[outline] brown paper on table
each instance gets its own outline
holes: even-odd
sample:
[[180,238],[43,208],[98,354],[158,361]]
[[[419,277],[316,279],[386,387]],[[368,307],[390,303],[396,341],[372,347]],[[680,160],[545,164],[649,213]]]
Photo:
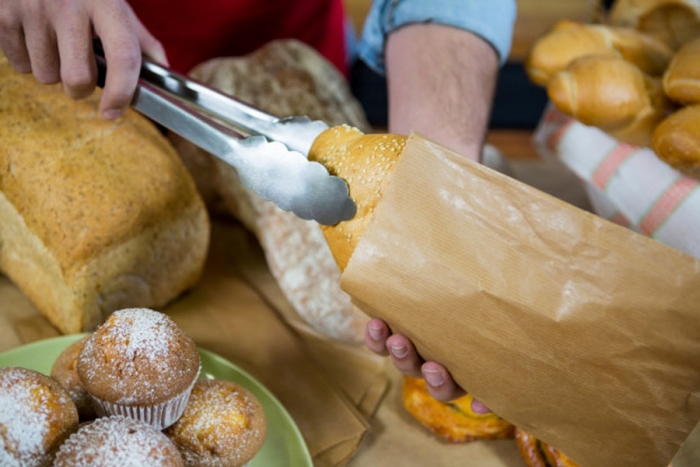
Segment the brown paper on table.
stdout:
[[665,467],[700,418],[700,262],[659,243],[583,211],[521,183],[465,159],[418,135],[412,135],[394,172],[392,182],[344,272],[342,286],[367,313],[385,319],[394,330],[410,337],[424,357],[444,363],[459,383],[502,417],[559,449],[584,467]]

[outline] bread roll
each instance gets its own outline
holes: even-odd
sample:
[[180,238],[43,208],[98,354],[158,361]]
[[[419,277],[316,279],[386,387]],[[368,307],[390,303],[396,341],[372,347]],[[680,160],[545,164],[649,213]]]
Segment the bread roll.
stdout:
[[691,104],[700,103],[700,37],[687,43],[676,53],[663,77],[663,87],[666,94],[670,99],[682,104]]
[[700,179],[700,105],[693,105],[682,108],[671,115],[658,125],[653,134],[653,150],[658,157],[672,167],[689,176]]
[[558,23],[554,28],[535,43],[526,60],[525,67],[530,79],[536,84],[546,86],[553,76],[564,69],[577,58],[592,55],[620,57],[636,65],[648,74],[661,76],[672,57],[672,50],[664,44],[647,35],[628,28],[616,28],[603,25],[591,25],[565,20]]
[[675,51],[688,41],[700,36],[700,0],[616,0],[608,17],[608,23],[615,26],[634,28],[651,36],[661,41]]
[[190,176],[169,143],[149,121],[130,110],[118,121],[103,121],[97,109],[99,92],[85,101],[72,101],[58,87],[38,84],[31,75],[19,75],[2,56],[0,60],[0,238],[0,271],[8,276],[61,333],[73,333],[95,329],[113,310],[135,306],[160,308],[197,282],[202,270],[208,245],[209,223],[205,207]]
[[549,98],[557,108],[584,124],[599,127],[621,141],[640,146],[649,146],[651,142],[651,135],[655,126],[673,110],[673,106],[664,96],[660,80],[644,74],[639,68],[620,58],[608,56],[588,56],[577,59],[551,80],[547,88]]
[[390,181],[393,171],[406,142],[406,136],[387,134],[365,134],[355,128],[343,125],[328,129],[316,138],[309,153],[309,160],[319,161],[333,174],[347,181],[350,195],[357,205],[357,213],[353,219],[330,226],[322,226],[323,232],[336,262],[343,272],[363,232],[372,219],[376,207]]
[[[201,191],[209,193],[210,208],[232,214],[256,236],[262,248],[271,272],[284,295],[301,319],[318,333],[347,343],[362,344],[367,316],[352,304],[350,297],[340,289],[340,273],[318,223],[304,220],[265,201],[243,186],[235,171],[229,166],[176,136],[172,136],[175,145],[188,167],[192,169]],[[364,129],[370,127],[359,104],[351,95],[348,84],[339,72],[313,49],[295,40],[274,41],[246,56],[211,60],[196,67],[191,73],[194,78],[277,116],[305,115],[332,125],[348,123]]]

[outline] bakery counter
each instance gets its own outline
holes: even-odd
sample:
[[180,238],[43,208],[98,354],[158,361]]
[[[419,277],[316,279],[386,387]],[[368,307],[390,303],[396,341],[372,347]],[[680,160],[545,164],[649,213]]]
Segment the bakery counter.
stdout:
[[[432,434],[411,417],[401,404],[401,376],[386,359],[375,356],[363,347],[338,343],[319,334],[306,325],[286,299],[268,267],[264,253],[256,237],[231,218],[215,218],[213,224],[210,249],[202,278],[196,286],[163,309],[202,348],[219,355],[246,371],[270,390],[288,411],[298,426],[316,466],[358,466],[429,465],[449,467],[525,467],[514,440],[477,441],[468,443],[450,443]],[[0,352],[45,339],[55,337],[59,334],[13,283],[0,275]],[[553,182],[552,178],[565,177],[564,173],[554,171],[540,160],[531,145],[531,132],[502,130],[489,133],[488,141],[506,155],[518,178],[546,183],[552,193],[571,196],[558,190],[563,187],[570,189],[570,179]],[[678,463],[675,467],[690,467],[698,457],[686,450],[687,461]]]

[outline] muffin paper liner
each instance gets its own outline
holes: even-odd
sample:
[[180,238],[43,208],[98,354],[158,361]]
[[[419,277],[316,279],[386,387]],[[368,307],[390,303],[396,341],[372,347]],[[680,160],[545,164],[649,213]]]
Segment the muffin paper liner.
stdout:
[[98,416],[120,415],[139,420],[152,426],[159,430],[163,430],[173,424],[180,418],[186,407],[191,393],[201,371],[201,366],[200,369],[190,385],[186,390],[170,399],[161,403],[152,406],[132,405],[127,405],[109,402],[90,394],[94,406]]

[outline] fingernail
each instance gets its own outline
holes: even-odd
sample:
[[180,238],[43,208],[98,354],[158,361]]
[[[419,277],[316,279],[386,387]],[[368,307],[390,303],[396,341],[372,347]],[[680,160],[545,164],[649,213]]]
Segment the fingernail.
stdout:
[[431,370],[424,370],[424,377],[426,381],[430,386],[437,387],[443,384],[445,379],[444,375],[441,371]]
[[491,412],[489,408],[477,400],[476,399],[472,399],[471,406],[472,411],[477,414],[486,414]]
[[102,111],[102,117],[105,119],[109,120],[113,120],[117,119],[121,117],[123,112],[119,109],[106,109]]
[[371,337],[375,340],[380,340],[382,337],[383,331],[382,333],[382,328],[383,327],[379,326],[368,325],[368,330]]
[[405,346],[400,345],[398,346],[390,346],[391,354],[400,359],[406,357],[408,354],[408,348]]

